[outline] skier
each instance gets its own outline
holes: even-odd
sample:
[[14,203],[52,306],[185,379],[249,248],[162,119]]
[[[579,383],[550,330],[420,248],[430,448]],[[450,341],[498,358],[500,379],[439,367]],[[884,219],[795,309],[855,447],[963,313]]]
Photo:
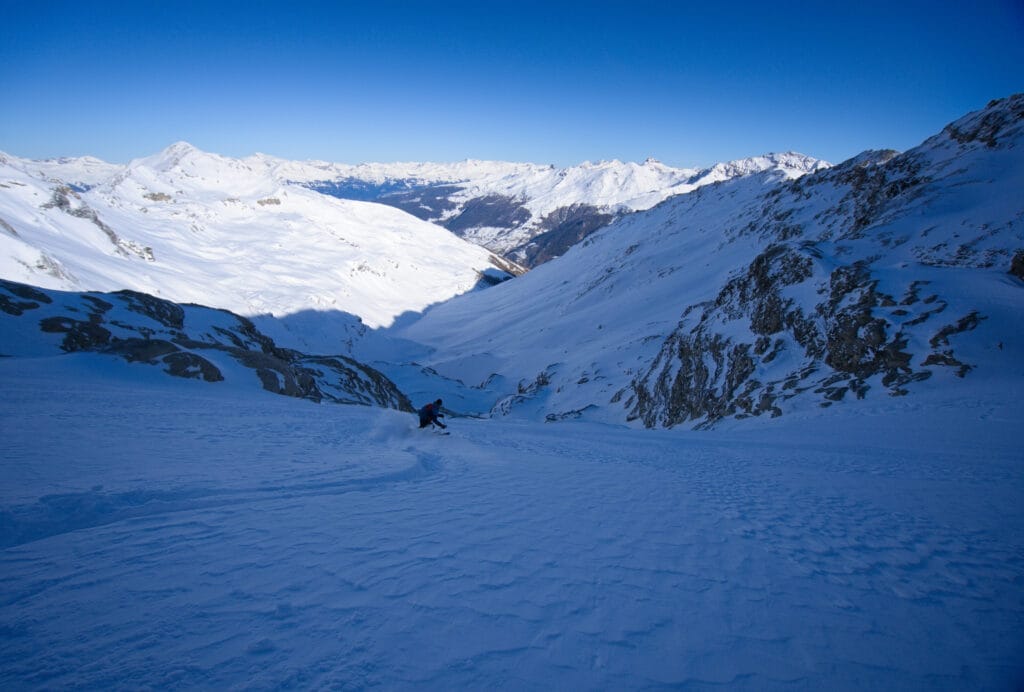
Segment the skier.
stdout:
[[439,397],[435,402],[426,404],[419,411],[419,428],[424,428],[432,424],[443,428],[447,427],[438,419],[445,416],[441,411],[442,401]]

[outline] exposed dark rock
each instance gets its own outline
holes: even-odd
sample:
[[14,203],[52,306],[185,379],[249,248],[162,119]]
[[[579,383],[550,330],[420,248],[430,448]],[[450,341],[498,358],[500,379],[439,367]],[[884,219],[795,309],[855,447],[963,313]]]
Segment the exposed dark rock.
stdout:
[[470,229],[483,226],[506,228],[517,228],[530,220],[532,213],[523,205],[523,201],[504,195],[492,194],[469,200],[464,204],[460,213],[452,218],[444,222],[444,226],[457,234],[461,234]]
[[180,348],[172,342],[160,339],[129,338],[118,340],[110,350],[123,356],[128,362],[139,362],[154,364],[168,354],[180,352]]
[[827,322],[824,362],[836,370],[862,380],[877,374],[883,374],[882,384],[889,386],[906,383],[905,376],[914,374],[909,366],[911,355],[902,350],[907,344],[901,332],[890,334],[889,321],[875,315],[875,310],[886,301],[876,290],[877,282],[872,279],[866,264],[858,262],[850,266],[837,268],[832,272],[829,303],[819,305],[818,310]]
[[[850,395],[862,399],[876,380],[894,396],[906,394],[906,385],[931,377],[932,370],[915,368],[903,327],[924,322],[947,307],[935,295],[920,301],[917,294],[927,282],[915,281],[909,286],[901,303],[881,292],[867,260],[839,266],[823,275],[814,262],[821,254],[808,244],[776,243],[757,256],[743,273],[728,281],[714,300],[686,308],[679,326],[665,342],[651,367],[631,384],[632,394],[627,403],[629,419],[639,419],[648,427],[677,425],[688,421],[704,428],[727,416],[782,415],[784,401],[807,392],[819,395],[821,406],[828,406]],[[810,313],[785,295],[787,287],[814,281],[819,301]],[[801,366],[764,382],[754,375],[787,351]],[[975,328],[980,317],[973,314],[939,331],[933,339],[933,349],[948,344],[948,335]],[[956,365],[962,377],[971,367],[959,361],[950,350],[926,359],[920,366]],[[750,341],[729,334],[742,334],[735,327],[723,328],[738,321],[749,329]],[[892,321],[887,315],[909,317],[902,324]]]
[[324,395],[339,403],[368,404],[374,403],[405,411],[414,411],[412,403],[388,378],[374,368],[344,356],[309,356],[298,360],[305,370],[315,376]]
[[139,314],[144,315],[169,328],[179,330],[184,327],[184,311],[182,307],[172,302],[139,292],[128,290],[122,290],[114,294],[120,297],[130,310]]
[[122,356],[127,362],[137,362],[155,365],[162,363],[166,365],[165,372],[173,376],[190,379],[201,379],[207,382],[218,382],[224,379],[219,369],[207,360],[196,354],[183,350],[176,344],[169,341],[158,339],[130,338],[113,340],[105,352]]
[[264,389],[270,392],[294,397],[311,399],[315,401],[321,401],[323,396],[311,374],[290,361],[272,353],[249,351],[233,351],[233,355],[244,365],[256,371]]
[[[224,380],[224,373],[202,353],[219,353],[253,370],[265,389],[274,393],[320,401],[383,406],[411,411],[411,403],[388,378],[376,370],[345,356],[311,356],[279,347],[249,320],[226,311],[194,306],[183,306],[142,293],[127,291],[105,294],[53,294],[13,282],[0,280],[0,305],[11,320],[35,309],[44,313],[38,321],[17,322],[13,327],[64,335],[58,347],[65,352],[91,352],[123,358],[129,362],[161,366],[172,376],[218,382]],[[202,319],[205,331],[190,334],[188,321],[189,310],[208,312]],[[113,311],[115,304],[141,317],[138,321],[124,319],[123,311]],[[110,313],[122,316],[117,320],[108,319]]]
[[39,325],[43,332],[66,334],[60,347],[67,352],[101,350],[110,343],[111,332],[98,324],[91,321],[78,320],[67,317],[49,317],[40,321]]
[[492,408],[492,414],[507,415],[517,406],[532,398],[539,396],[551,383],[552,377],[552,370],[556,366],[550,366],[541,372],[532,380],[524,379],[518,382],[516,393],[497,402]]
[[[0,310],[11,315],[20,316],[26,311],[38,308],[42,304],[48,304],[53,301],[46,293],[27,285],[0,279],[0,287],[11,295],[0,294]],[[21,299],[22,300],[13,300],[11,296]]]
[[979,142],[990,148],[997,148],[1000,143],[1000,136],[1012,125],[1024,120],[1024,94],[1017,94],[1006,98],[994,100],[989,103],[984,111],[975,117],[961,120],[946,127],[943,133],[962,145]]
[[959,320],[956,324],[946,326],[939,330],[936,334],[930,341],[930,345],[934,348],[941,346],[949,346],[949,336],[975,329],[981,321],[988,318],[981,315],[977,312],[973,311]]
[[844,239],[860,237],[861,232],[881,219],[889,203],[897,197],[908,195],[929,180],[920,174],[922,165],[916,158],[908,155],[900,155],[884,160],[885,165],[863,165],[842,165],[828,171],[825,177],[849,188],[847,195],[837,204],[837,209],[850,215],[852,222],[843,234]]
[[947,325],[942,328],[930,339],[929,343],[933,349],[947,348],[932,353],[923,361],[922,365],[943,365],[957,368],[956,374],[962,378],[974,367],[957,359],[949,343],[949,337],[968,331],[974,330],[986,317],[975,311],[963,317],[954,324]]
[[179,351],[166,356],[161,360],[168,366],[165,371],[170,375],[183,378],[200,379],[207,382],[218,382],[224,379],[219,369],[207,360],[193,353]]
[[580,409],[576,409],[555,414],[547,414],[545,417],[545,422],[557,422],[565,420],[572,420],[581,418],[586,412],[594,410],[598,407],[593,405],[589,405]]
[[1014,254],[1011,263],[1009,273],[1019,279],[1024,280],[1024,250],[1017,250]]
[[543,230],[531,239],[525,247],[514,249],[511,254],[522,254],[526,265],[532,268],[563,254],[572,246],[614,221],[617,217],[592,205],[582,204],[576,204],[557,209],[545,217],[538,227]]

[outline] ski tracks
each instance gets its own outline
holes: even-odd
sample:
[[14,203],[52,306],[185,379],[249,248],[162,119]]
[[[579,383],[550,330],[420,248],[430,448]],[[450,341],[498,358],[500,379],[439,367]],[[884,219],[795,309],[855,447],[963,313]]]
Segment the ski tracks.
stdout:
[[359,490],[380,490],[392,485],[419,481],[438,473],[443,463],[436,454],[423,453],[413,456],[408,467],[379,475],[335,480],[301,480],[284,484],[266,484],[253,487],[231,488],[204,488],[173,490],[135,490],[123,492],[107,492],[99,488],[83,492],[48,495],[31,504],[8,507],[0,510],[0,549],[7,548],[69,532],[98,527],[130,519],[154,519],[163,515],[202,510],[212,510],[238,505],[285,500],[323,495],[332,496]]
[[[6,687],[29,686],[399,688],[614,688],[727,686],[733,689],[862,687],[913,689],[992,688],[1005,681],[1022,626],[1020,512],[1010,505],[1021,489],[972,488],[993,507],[942,501],[954,495],[956,455],[930,460],[927,475],[915,471],[925,461],[908,454],[887,459],[839,450],[785,448],[784,453],[709,435],[665,435],[570,424],[543,426],[463,421],[451,437],[418,436],[395,424],[349,419],[371,433],[337,436],[322,422],[291,421],[292,443],[271,444],[286,426],[267,416],[244,431],[268,425],[273,434],[253,437],[254,468],[237,463],[200,487],[179,483],[179,491],[143,491],[65,493],[16,507],[14,523],[30,538],[2,552],[0,682]],[[221,459],[216,431],[207,431],[211,457]]]

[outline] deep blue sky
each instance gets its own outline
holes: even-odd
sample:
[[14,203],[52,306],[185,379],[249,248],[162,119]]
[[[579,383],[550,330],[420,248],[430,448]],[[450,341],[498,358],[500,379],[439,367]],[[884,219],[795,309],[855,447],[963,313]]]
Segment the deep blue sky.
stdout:
[[908,149],[967,112],[1024,88],[1024,0],[841,2],[653,2],[645,0],[618,2],[467,2],[366,0],[362,2],[158,2],[84,2],[0,0],[0,151],[28,158],[91,155],[116,163],[151,154],[180,139],[230,157],[262,152],[293,159],[322,159],[337,162],[492,159],[571,165],[585,160],[657,158],[676,166],[697,166],[774,151],[793,150],[837,162],[868,148]]

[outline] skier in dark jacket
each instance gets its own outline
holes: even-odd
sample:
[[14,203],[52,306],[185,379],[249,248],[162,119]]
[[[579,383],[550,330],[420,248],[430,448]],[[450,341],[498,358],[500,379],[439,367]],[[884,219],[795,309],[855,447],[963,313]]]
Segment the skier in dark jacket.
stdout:
[[443,428],[447,426],[438,420],[445,415],[441,411],[442,401],[439,397],[435,402],[426,404],[419,411],[419,427],[424,428],[432,424],[436,425]]

